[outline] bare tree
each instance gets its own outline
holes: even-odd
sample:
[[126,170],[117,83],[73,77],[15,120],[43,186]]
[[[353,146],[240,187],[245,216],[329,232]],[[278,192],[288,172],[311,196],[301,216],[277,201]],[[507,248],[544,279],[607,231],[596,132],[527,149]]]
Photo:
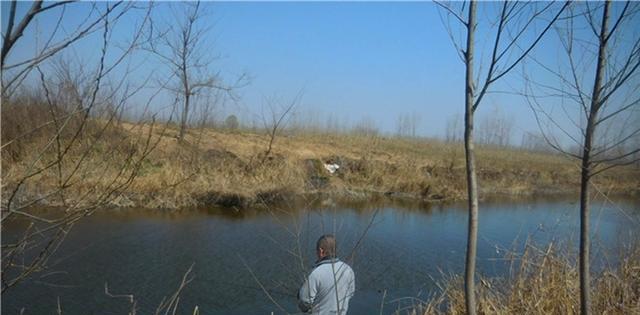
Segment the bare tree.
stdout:
[[369,137],[373,138],[378,136],[380,132],[375,120],[374,121],[371,117],[365,116],[355,123],[351,129],[351,132],[356,135],[365,137]]
[[[12,3],[9,24],[3,45],[3,88],[13,85],[12,91],[30,89],[22,83],[27,74],[35,70],[40,75],[34,79],[40,88],[29,98],[17,97],[3,89],[2,114],[2,165],[3,171],[2,225],[14,220],[27,223],[20,228],[19,237],[2,240],[2,293],[31,275],[46,269],[48,260],[77,221],[110,203],[124,193],[139,173],[141,163],[153,149],[158,139],[153,138],[155,125],[153,121],[144,126],[138,125],[127,131],[114,127],[120,108],[139,90],[115,88],[103,94],[109,73],[123,62],[139,44],[141,29],[146,26],[152,6],[148,6],[129,43],[107,61],[106,56],[111,47],[109,39],[114,26],[120,17],[133,12],[133,6],[123,6],[119,3],[92,4],[87,19],[98,15],[98,20],[75,35],[48,49],[38,50],[36,57],[15,63],[10,56],[12,49],[21,38],[38,36],[27,27],[44,12],[55,7],[65,8],[66,1],[43,7],[41,2],[34,3],[15,31],[11,32],[13,21],[16,17],[16,2]],[[99,61],[91,70],[76,72],[63,63],[55,71],[43,69],[44,62],[72,43],[83,38],[83,34],[97,30],[101,32]],[[55,199],[62,209],[51,216],[44,216],[33,207],[44,201]],[[95,108],[119,98],[110,114],[99,119],[92,119]],[[6,132],[6,125],[33,122],[24,129],[14,129],[15,133]],[[26,148],[10,159],[3,158],[16,146]],[[10,67],[18,72],[10,77],[5,75]],[[35,194],[30,189],[44,185],[42,190]],[[52,186],[44,183],[53,180],[58,184]],[[124,82],[128,73],[119,78]]]
[[[0,60],[0,67],[2,71],[2,97],[6,98],[12,95],[22,84],[29,74],[33,72],[38,65],[58,54],[77,42],[101,30],[108,16],[112,19],[110,23],[114,23],[128,12],[138,7],[131,3],[115,2],[110,10],[103,11],[98,9],[98,3],[91,4],[91,8],[84,18],[74,17],[83,22],[77,24],[72,30],[64,30],[62,22],[69,19],[66,13],[67,6],[77,1],[60,1],[46,5],[43,1],[39,0],[34,2],[18,22],[17,1],[12,2],[9,10],[6,28],[4,28],[3,41]],[[15,45],[24,36],[25,32],[34,33],[29,28],[33,21],[47,13],[58,14],[57,22],[40,47],[36,47],[33,55],[14,56],[13,60],[8,60]],[[106,74],[112,69],[105,69]],[[128,50],[135,48],[133,44]],[[59,35],[64,31],[65,35]],[[137,44],[139,41],[131,41]]]
[[[340,116],[339,114],[335,114],[330,112],[328,116],[326,121],[325,128],[326,132],[333,135],[337,135],[338,133],[342,133],[346,132],[348,124],[348,117],[344,116]],[[339,119],[342,118],[342,121]]]
[[[554,78],[554,82],[544,82],[526,77],[527,83],[525,93],[546,140],[555,150],[580,161],[580,305],[582,314],[591,314],[590,283],[590,199],[592,179],[597,175],[616,166],[632,164],[639,160],[637,154],[640,150],[637,140],[640,135],[640,127],[637,123],[637,112],[640,107],[640,82],[639,78],[640,56],[640,39],[637,28],[637,21],[640,5],[629,1],[613,5],[610,0],[598,4],[589,3],[577,4],[571,7],[570,14],[557,29],[566,58],[562,59],[558,65],[550,65],[534,58],[532,60]],[[563,132],[564,142],[544,129],[545,124]],[[562,108],[562,115],[571,123],[561,124],[560,116],[553,113],[552,106]],[[571,150],[576,146],[580,150]]]
[[555,152],[547,143],[544,138],[543,134],[529,132],[525,132],[522,137],[520,145],[520,148],[527,150],[541,152]]
[[461,142],[463,138],[463,132],[461,116],[459,114],[455,114],[448,119],[446,123],[445,132],[445,141],[449,143]]
[[293,110],[298,104],[302,97],[303,93],[301,90],[286,106],[279,106],[274,98],[267,100],[270,113],[270,115],[268,119],[263,112],[262,118],[265,130],[267,131],[269,138],[268,144],[260,163],[264,163],[271,154],[276,137],[286,125]]
[[[161,62],[166,64],[171,69],[171,73],[177,80],[176,84],[168,89],[180,96],[182,103],[178,140],[183,141],[186,131],[189,114],[192,109],[194,98],[203,91],[212,89],[226,91],[232,96],[231,92],[236,88],[246,84],[244,75],[240,76],[234,85],[225,85],[218,72],[211,69],[211,65],[216,57],[210,51],[210,47],[205,46],[207,33],[210,27],[203,25],[206,17],[198,1],[193,3],[180,3],[184,10],[182,14],[174,15],[175,21],[167,29],[156,34],[150,34],[157,39],[152,40],[147,48],[157,56]],[[174,12],[179,12],[178,8],[173,8]]]
[[[484,73],[484,80],[474,78],[475,40],[475,33],[477,25],[476,12],[477,4],[474,0],[468,3],[462,3],[457,9],[451,4],[437,3],[444,11],[448,19],[452,17],[461,24],[466,34],[466,49],[460,49],[458,43],[454,40],[455,45],[466,68],[465,85],[465,141],[466,169],[469,217],[465,272],[465,298],[467,314],[476,314],[475,290],[475,270],[478,218],[478,191],[473,133],[474,127],[474,115],[491,85],[513,70],[537,44],[570,3],[566,2],[550,18],[542,22],[542,31],[526,36],[522,36],[537,22],[554,7],[554,3],[545,4],[538,8],[539,4],[503,1],[500,6],[496,24],[495,38],[488,62],[488,68]],[[449,27],[449,34],[453,40],[453,33]],[[466,8],[467,18],[463,18]],[[533,39],[526,40],[527,36]]]
[[509,146],[511,142],[511,138],[514,120],[507,117],[502,113],[499,107],[494,107],[491,113],[483,118],[480,122],[478,130],[479,136],[478,142],[482,144],[503,147]]
[[419,114],[414,112],[410,114],[403,114],[399,115],[396,124],[396,132],[397,136],[402,137],[411,137],[415,138],[417,134],[416,132],[421,118]]
[[218,120],[216,109],[224,107],[226,99],[224,96],[225,92],[218,90],[214,91],[207,91],[198,97],[200,100],[196,102],[197,106],[193,107],[195,115],[191,119],[191,124],[197,126],[202,129],[207,128],[216,128],[216,120]]
[[409,121],[407,120],[407,116],[404,114],[400,114],[397,119],[396,122],[396,136],[399,137],[404,137],[408,136],[409,132]]

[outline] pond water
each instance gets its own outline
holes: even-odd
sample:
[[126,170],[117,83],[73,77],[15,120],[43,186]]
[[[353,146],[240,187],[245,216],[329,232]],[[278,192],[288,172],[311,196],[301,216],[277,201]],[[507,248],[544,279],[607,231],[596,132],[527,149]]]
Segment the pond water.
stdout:
[[[163,297],[173,294],[186,270],[193,264],[193,281],[188,284],[181,295],[178,313],[189,313],[197,305],[203,314],[263,314],[296,313],[295,293],[313,262],[315,241],[323,233],[337,234],[339,254],[351,264],[356,274],[356,293],[350,304],[350,314],[378,314],[382,304],[387,314],[407,304],[406,296],[426,299],[437,290],[435,283],[445,274],[462,273],[465,257],[467,214],[464,204],[424,206],[392,203],[337,204],[325,201],[299,204],[290,208],[275,207],[269,211],[259,210],[236,213],[230,210],[206,209],[173,212],[142,210],[99,211],[77,223],[50,262],[48,271],[22,283],[2,295],[2,314],[17,314],[23,306],[26,314],[55,313],[59,299],[63,314],[126,314],[131,306],[127,299],[110,297],[105,294],[105,282],[111,294],[134,294],[139,314],[153,313]],[[521,250],[527,237],[542,246],[552,240],[577,248],[579,223],[577,198],[483,201],[481,205],[478,251],[478,272],[489,276],[502,275],[506,270],[504,261],[505,249]],[[592,209],[593,255],[598,258],[600,250],[616,253],[620,244],[628,243],[640,230],[640,200],[626,198],[613,202],[595,201]],[[2,227],[3,240],[14,238],[23,222],[9,222]],[[280,306],[271,301],[261,286],[265,289]]]

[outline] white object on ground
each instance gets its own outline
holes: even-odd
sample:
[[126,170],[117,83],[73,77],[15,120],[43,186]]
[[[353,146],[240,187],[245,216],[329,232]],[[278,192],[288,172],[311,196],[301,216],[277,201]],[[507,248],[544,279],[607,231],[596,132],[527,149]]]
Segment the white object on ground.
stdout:
[[328,172],[332,174],[336,172],[340,167],[338,164],[324,164],[325,170],[326,168]]

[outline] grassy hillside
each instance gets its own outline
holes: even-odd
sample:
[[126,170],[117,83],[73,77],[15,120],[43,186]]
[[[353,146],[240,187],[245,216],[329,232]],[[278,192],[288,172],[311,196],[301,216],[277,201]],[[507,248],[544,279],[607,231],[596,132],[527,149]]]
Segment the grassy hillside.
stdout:
[[[106,187],[105,179],[115,175],[126,156],[135,155],[148,140],[157,145],[149,155],[142,156],[140,162],[126,167],[138,167],[137,176],[122,196],[111,202],[118,206],[138,206],[154,208],[173,208],[214,205],[240,207],[259,202],[276,202],[283,199],[318,193],[354,198],[367,198],[371,193],[389,197],[435,201],[464,199],[466,188],[463,144],[446,144],[434,140],[389,138],[377,136],[297,134],[277,136],[270,155],[264,156],[270,139],[267,135],[248,132],[225,132],[209,129],[190,130],[184,143],[177,143],[176,129],[123,124],[112,126],[108,137],[96,138],[84,137],[61,165],[42,172],[23,185],[21,195],[44,196],[39,202],[54,205]],[[579,164],[560,156],[509,149],[479,147],[477,156],[481,196],[576,193],[579,186]],[[19,154],[10,152],[11,146],[3,147],[3,195],[8,194],[45,148],[45,153],[38,163],[56,157],[47,137],[35,138],[19,143]],[[632,194],[640,192],[640,170],[636,167],[625,167],[612,170],[596,178],[596,187],[604,192]],[[68,174],[81,157],[84,171],[74,175],[76,185],[67,188],[63,197],[47,196],[59,184],[59,174]],[[337,163],[341,168],[331,175],[322,164]],[[85,154],[83,150],[91,142],[91,154]],[[92,130],[100,130],[101,123],[96,123]]]

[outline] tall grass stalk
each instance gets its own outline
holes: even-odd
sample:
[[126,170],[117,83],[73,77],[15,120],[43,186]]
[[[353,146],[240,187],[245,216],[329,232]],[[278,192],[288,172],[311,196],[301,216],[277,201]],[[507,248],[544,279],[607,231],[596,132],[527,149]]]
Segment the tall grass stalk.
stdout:
[[[544,248],[539,248],[528,242],[522,254],[517,257],[513,255],[507,257],[511,265],[510,272],[505,277],[481,278],[480,285],[476,287],[477,301],[478,314],[528,314],[532,315],[563,314],[578,314],[580,310],[579,279],[576,259],[565,250],[553,243]],[[621,250],[618,261],[615,265],[607,265],[598,272],[593,274],[591,291],[594,314],[640,314],[640,246],[635,243]],[[465,304],[463,286],[463,278],[459,275],[445,277],[438,285],[441,290],[430,300],[417,303],[409,310],[396,312],[400,314],[416,314],[428,315],[451,314],[465,314]]]

